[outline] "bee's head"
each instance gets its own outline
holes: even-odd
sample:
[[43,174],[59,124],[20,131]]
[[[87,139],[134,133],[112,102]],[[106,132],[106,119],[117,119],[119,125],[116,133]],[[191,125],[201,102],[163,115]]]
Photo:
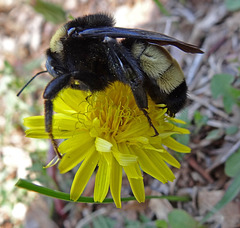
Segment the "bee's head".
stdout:
[[52,53],[50,49],[48,49],[46,53],[47,57],[46,63],[45,65],[48,72],[51,76],[56,77],[65,73],[66,73],[64,69],[58,61],[58,58],[54,58],[54,54],[56,53]]

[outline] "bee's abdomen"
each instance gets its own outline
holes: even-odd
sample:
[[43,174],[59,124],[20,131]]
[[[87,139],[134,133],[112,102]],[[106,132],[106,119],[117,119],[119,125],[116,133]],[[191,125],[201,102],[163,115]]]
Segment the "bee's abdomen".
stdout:
[[182,109],[186,103],[187,97],[187,87],[182,69],[174,58],[170,54],[164,47],[158,46],[140,42],[135,42],[132,47],[132,52],[133,56],[137,59],[142,70],[145,74],[145,78],[144,87],[153,101],[158,104],[166,104],[168,109],[168,113],[172,116]]
[[185,106],[187,99],[187,86],[185,81],[183,81],[180,85],[175,88],[166,98],[166,103],[170,116],[173,116],[178,112]]

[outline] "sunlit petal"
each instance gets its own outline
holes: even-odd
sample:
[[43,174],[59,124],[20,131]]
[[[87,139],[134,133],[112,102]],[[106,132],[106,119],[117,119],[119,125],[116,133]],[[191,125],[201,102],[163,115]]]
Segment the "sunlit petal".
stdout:
[[87,157],[83,162],[77,172],[74,178],[71,188],[70,194],[70,198],[75,201],[80,197],[85,187],[93,172],[97,165],[99,159],[99,155],[92,152],[93,153],[89,153]]
[[174,139],[170,137],[164,139],[163,138],[162,143],[169,148],[178,152],[186,153],[190,153],[191,151],[192,150],[188,147],[178,142]]
[[140,179],[130,178],[128,179],[133,193],[135,197],[139,203],[145,202],[145,193],[143,179]]
[[124,170],[128,178],[132,191],[138,202],[144,202],[145,200],[145,193],[143,179],[142,174],[140,168],[138,164],[136,164],[129,167],[124,167]]
[[102,156],[99,161],[99,167],[96,176],[94,192],[94,201],[97,202],[102,202],[105,198],[107,194],[109,189],[110,179],[110,171],[111,171],[110,167],[108,163],[103,156]]
[[96,150],[100,152],[111,152],[111,149],[113,145],[108,141],[99,137],[97,137],[95,141]]
[[168,182],[167,181],[166,177],[164,177],[164,176],[159,168],[160,167],[157,167],[155,163],[157,161],[153,161],[149,158],[149,154],[151,153],[146,153],[146,152],[136,147],[132,149],[133,154],[134,153],[137,153],[139,158],[138,161],[143,171],[147,173],[160,181],[164,183]]
[[57,155],[43,168],[49,168],[57,164],[59,161],[60,160],[58,156]]
[[113,199],[115,203],[118,208],[121,208],[121,194],[122,176],[122,168],[117,161],[113,158],[112,160],[111,169],[110,184],[110,188]]
[[[67,142],[68,141],[65,141],[61,144],[59,150],[61,154],[61,151],[65,152],[65,154],[62,159],[61,159],[58,167],[61,173],[65,173],[72,169],[73,168],[83,160],[89,153],[93,153],[95,150],[95,146],[90,144],[92,140],[90,137],[88,140],[81,142],[76,142],[78,138],[74,137]],[[69,147],[69,141],[71,141],[71,147]],[[66,149],[64,150],[62,149],[66,147]],[[80,146],[80,147],[78,146],[79,144]],[[88,146],[91,145],[90,147]],[[67,147],[68,145],[68,149]]]

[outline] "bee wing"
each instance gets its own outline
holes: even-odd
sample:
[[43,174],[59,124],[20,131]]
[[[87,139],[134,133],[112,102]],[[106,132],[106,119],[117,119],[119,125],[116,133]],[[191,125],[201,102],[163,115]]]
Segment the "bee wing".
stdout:
[[172,45],[177,47],[185,52],[192,53],[202,53],[204,52],[197,47],[197,46],[180,41],[174,38],[160,33],[149,31],[138,29],[133,29],[114,27],[102,27],[98,28],[94,28],[83,30],[85,31],[78,32],[77,37],[91,38],[98,37],[103,37],[107,36],[113,38],[124,38],[135,39],[144,40],[154,44],[162,46],[165,45]]

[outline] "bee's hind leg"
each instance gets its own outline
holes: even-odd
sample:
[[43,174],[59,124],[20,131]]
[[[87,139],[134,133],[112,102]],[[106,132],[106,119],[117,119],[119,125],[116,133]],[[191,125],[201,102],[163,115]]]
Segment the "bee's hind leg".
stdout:
[[148,114],[148,112],[144,109],[142,109],[143,112],[147,119],[150,126],[151,127],[152,127],[155,133],[154,137],[155,136],[158,136],[159,134],[157,130],[153,124],[151,119]]

